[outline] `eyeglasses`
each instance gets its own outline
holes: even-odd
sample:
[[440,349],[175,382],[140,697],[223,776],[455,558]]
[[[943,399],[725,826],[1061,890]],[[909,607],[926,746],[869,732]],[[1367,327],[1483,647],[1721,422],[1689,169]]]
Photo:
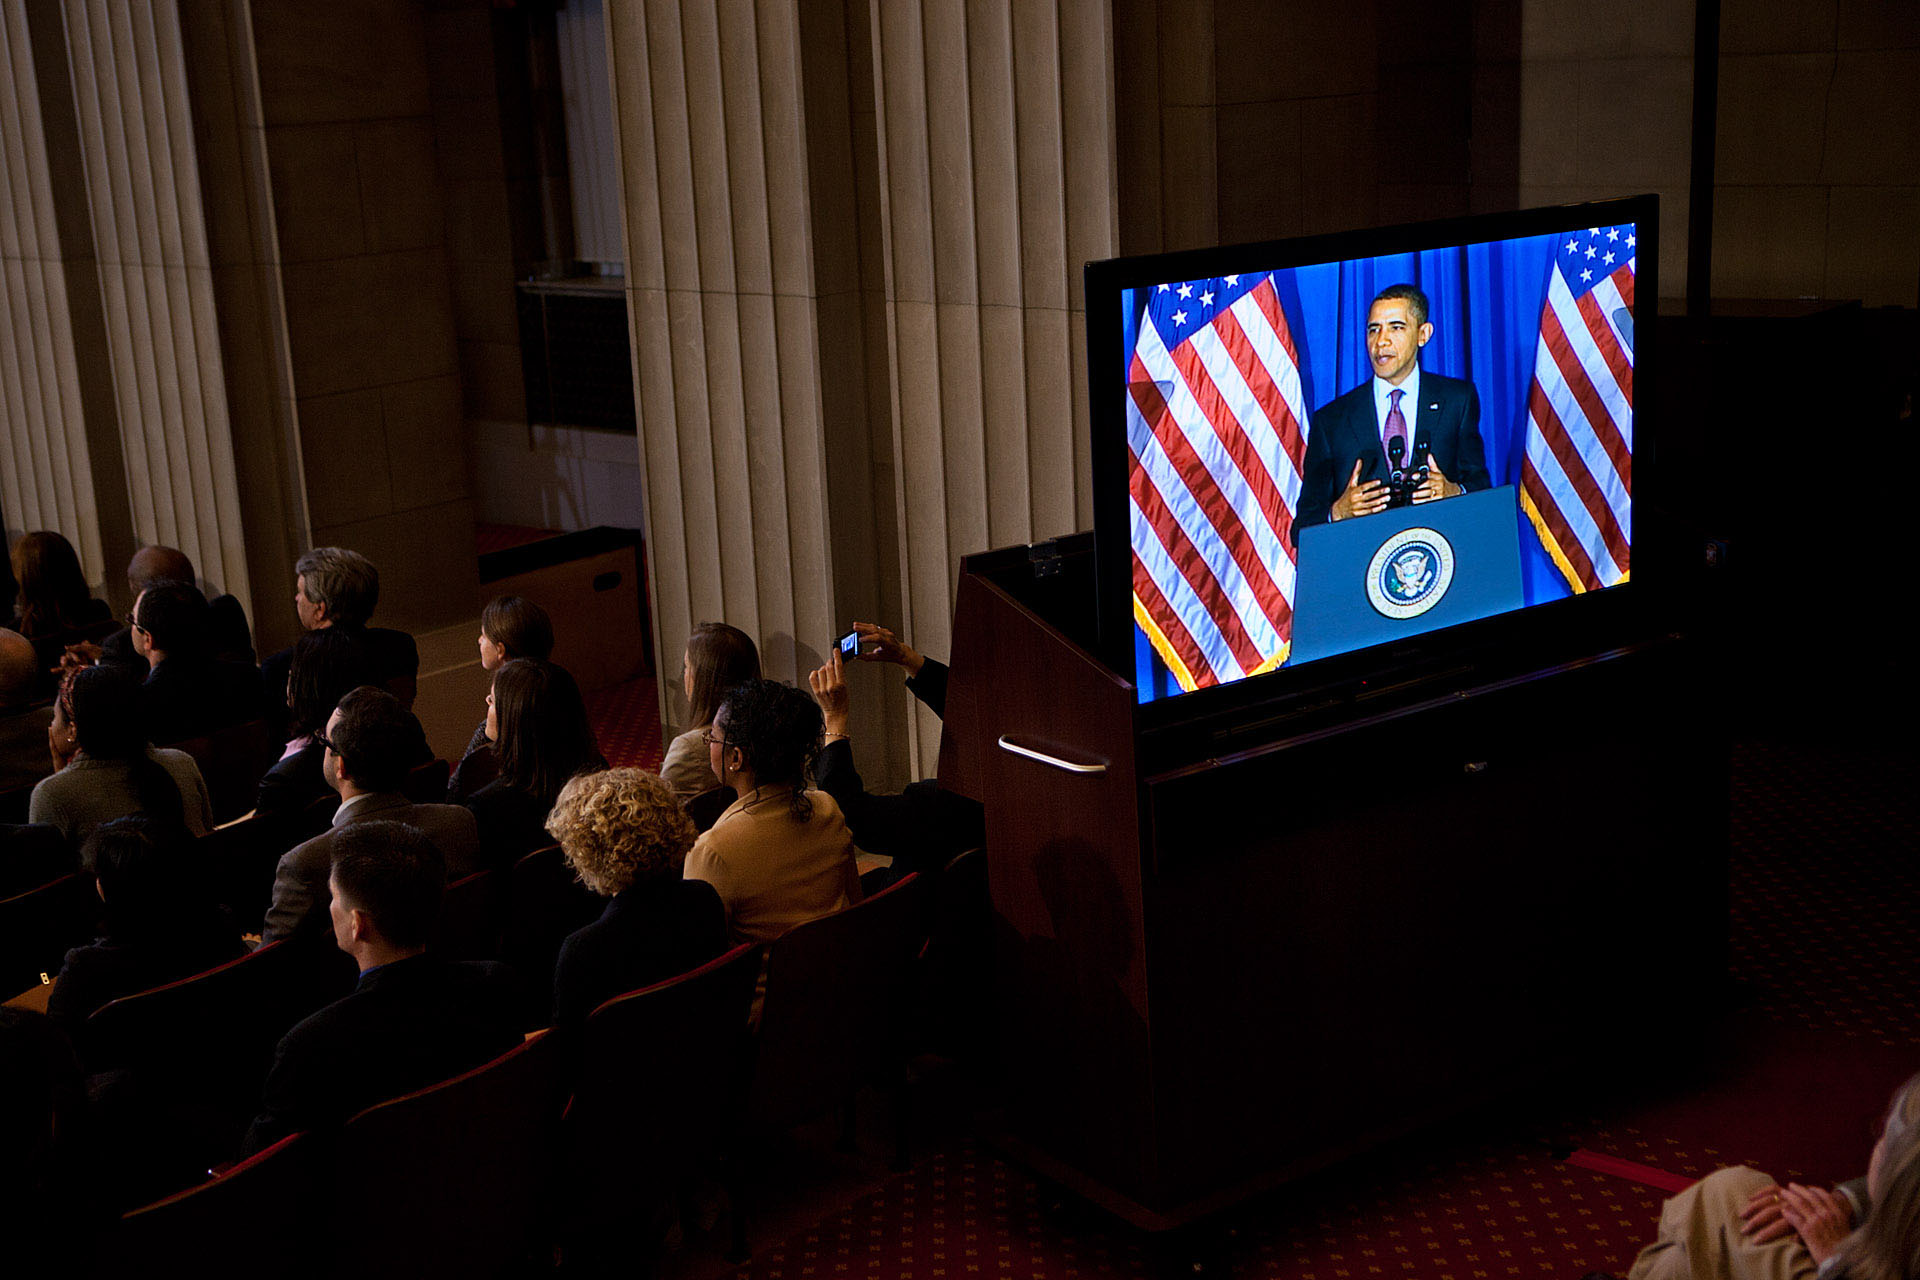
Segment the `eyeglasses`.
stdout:
[[730,745],[724,736],[716,737],[712,729],[708,728],[702,731],[702,740],[709,745],[718,745],[724,748]]
[[322,732],[315,732],[311,738],[312,743],[322,746],[324,752],[331,752],[338,755],[337,749],[331,740]]

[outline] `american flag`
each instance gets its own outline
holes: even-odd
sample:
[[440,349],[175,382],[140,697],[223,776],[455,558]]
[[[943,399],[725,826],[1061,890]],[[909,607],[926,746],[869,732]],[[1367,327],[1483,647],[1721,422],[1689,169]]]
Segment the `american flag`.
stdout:
[[1559,239],[1549,277],[1530,392],[1520,500],[1543,545],[1576,594],[1626,581],[1630,570],[1634,335],[1632,318],[1637,240],[1633,223],[1569,233]]
[[1127,374],[1134,617],[1184,691],[1211,686],[1275,668],[1286,661],[1290,648],[1296,558],[1291,533],[1300,488],[1308,428],[1297,351],[1270,275],[1259,273],[1151,287]]

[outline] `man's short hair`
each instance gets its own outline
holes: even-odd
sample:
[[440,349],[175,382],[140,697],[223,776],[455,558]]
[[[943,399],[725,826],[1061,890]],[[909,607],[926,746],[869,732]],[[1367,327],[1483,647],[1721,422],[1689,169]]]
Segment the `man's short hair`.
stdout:
[[328,736],[343,773],[365,792],[393,792],[401,789],[411,768],[430,755],[420,721],[386,690],[363,685],[347,693],[338,703],[340,718]]
[[1421,289],[1411,283],[1400,283],[1389,286],[1378,293],[1373,300],[1375,304],[1383,300],[1403,300],[1407,302],[1410,314],[1416,327],[1427,322],[1429,315],[1429,305],[1427,297]]
[[0,708],[23,706],[30,702],[39,677],[38,659],[30,641],[10,629],[0,628]]
[[127,573],[128,582],[135,595],[157,582],[165,579],[193,583],[197,577],[191,559],[179,549],[155,544],[143,547],[135,552],[129,563]]
[[136,602],[134,623],[148,633],[153,645],[168,654],[186,655],[199,653],[206,648],[209,628],[208,604],[202,592],[190,583],[176,580],[159,580],[149,584]]
[[338,547],[318,547],[308,551],[296,561],[296,575],[304,581],[304,592],[307,600],[326,606],[328,619],[337,625],[364,626],[373,614],[379,598],[379,575],[372,562],[358,552]]
[[382,939],[398,947],[423,946],[429,941],[436,923],[445,886],[446,866],[443,854],[419,829],[401,822],[376,820],[346,824],[335,833],[331,842],[331,879],[344,907],[365,912]]

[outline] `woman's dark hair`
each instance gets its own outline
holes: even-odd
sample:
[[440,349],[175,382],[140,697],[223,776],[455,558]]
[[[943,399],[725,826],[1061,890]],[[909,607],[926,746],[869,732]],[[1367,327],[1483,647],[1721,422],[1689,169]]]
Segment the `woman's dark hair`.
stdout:
[[691,726],[710,725],[730,690],[745,681],[759,679],[761,675],[759,656],[754,641],[743,631],[722,622],[703,622],[693,630],[686,647],[687,659],[693,674],[689,713]]
[[129,767],[129,782],[143,814],[168,827],[185,830],[184,800],[171,774],[149,754],[138,677],[113,665],[96,665],[77,670],[62,684],[61,706],[75,734],[77,747],[91,760],[119,760]]
[[363,641],[353,632],[343,627],[326,627],[302,633],[294,644],[286,697],[289,714],[290,738],[302,738],[321,731],[343,697],[352,690],[373,681],[373,669]]
[[609,766],[599,750],[577,683],[565,669],[553,663],[532,659],[515,659],[503,664],[494,674],[493,689],[500,777],[506,784],[531,795],[550,808],[567,781],[579,772],[604,770]]
[[494,597],[484,608],[481,617],[481,631],[504,650],[508,659],[529,658],[545,661],[550,658],[554,644],[552,624],[547,611],[531,601],[517,596]]
[[37,531],[24,535],[12,548],[11,565],[18,584],[19,632],[32,639],[85,622],[92,595],[73,547],[61,534],[51,531]]
[[102,823],[89,834],[81,849],[81,868],[99,882],[109,937],[120,940],[139,936],[154,937],[178,927],[181,907],[194,899],[194,889],[184,852],[187,835],[184,828],[171,829],[168,824],[137,814]]
[[788,684],[757,678],[736,686],[723,702],[725,747],[740,749],[757,785],[791,785],[794,789],[793,815],[802,822],[811,817],[811,803],[806,794],[806,779],[812,760],[819,748],[824,727],[822,711],[811,696]]

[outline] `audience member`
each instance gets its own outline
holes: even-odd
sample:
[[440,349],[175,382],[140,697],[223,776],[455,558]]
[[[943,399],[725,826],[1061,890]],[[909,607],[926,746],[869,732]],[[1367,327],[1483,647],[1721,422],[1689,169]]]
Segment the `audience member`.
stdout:
[[68,951],[49,998],[47,1014],[71,1033],[94,1011],[116,998],[167,983],[236,958],[245,950],[217,907],[207,897],[186,850],[184,832],[136,815],[101,823],[88,838],[82,852],[83,872],[91,877],[104,906],[105,933],[91,944]]
[[52,704],[36,703],[42,678],[33,644],[13,630],[0,629],[0,793],[28,786],[50,773],[47,733],[53,714]]
[[[850,694],[839,649],[834,649],[827,664],[809,674],[812,691],[823,712],[826,739],[814,766],[818,787],[835,798],[860,849],[891,858],[893,875],[940,870],[956,854],[985,843],[984,811],[977,802],[942,789],[936,779],[918,780],[896,795],[868,794],[854,763],[850,733]],[[943,712],[946,683],[946,666],[926,658],[885,628],[858,622],[861,660],[896,663],[908,672],[907,688],[937,715]]]
[[696,836],[691,820],[662,780],[637,768],[621,768],[577,775],[563,788],[547,822],[547,830],[560,843],[569,864],[590,891],[610,899],[598,920],[571,934],[561,945],[554,975],[554,1019],[557,1024],[577,1024],[606,999],[690,971],[723,952],[728,944],[725,908],[710,883],[682,878],[683,864]]
[[134,648],[150,669],[141,690],[148,731],[154,742],[176,743],[257,718],[262,712],[259,676],[253,665],[218,660],[211,650],[211,614],[202,592],[187,581],[161,580],[151,583],[136,600],[131,625]]
[[[549,659],[555,642],[549,615],[539,605],[518,596],[500,596],[490,600],[482,611],[478,641],[481,668],[490,674],[512,659],[529,658],[544,661]],[[498,776],[499,764],[486,719],[481,719],[449,780],[448,801],[457,803],[467,799]]]
[[39,641],[111,619],[112,614],[105,602],[93,597],[74,547],[60,534],[49,530],[28,533],[13,546],[11,560],[19,591],[16,609],[16,629],[30,640]]
[[[338,626],[356,634],[366,645],[375,681],[396,694],[405,706],[412,706],[418,673],[418,651],[413,637],[406,632],[367,625],[379,600],[379,574],[368,558],[346,548],[320,547],[308,551],[297,560],[295,608],[302,629],[308,631]],[[262,682],[268,696],[270,718],[279,719],[276,693],[284,688],[293,657],[290,647],[269,656],[262,664]]]
[[1761,1277],[1833,1280],[1916,1280],[1920,1255],[1920,1074],[1895,1091],[1880,1137],[1871,1152],[1866,1177],[1834,1190],[1791,1183],[1782,1188],[1765,1174],[1744,1166],[1722,1168],[1665,1202],[1656,1241],[1641,1251],[1628,1274],[1630,1280],[1756,1280]]
[[683,685],[688,701],[690,727],[670,741],[662,762],[661,775],[682,803],[722,784],[710,767],[707,736],[721,702],[735,685],[761,677],[759,657],[754,641],[742,631],[722,622],[706,622],[697,626],[688,640],[683,659]]
[[575,774],[606,769],[577,685],[565,669],[549,662],[525,658],[508,661],[497,671],[488,697],[486,727],[499,759],[499,776],[465,802],[480,826],[482,866],[502,868],[524,854],[548,844],[546,820],[562,788]]
[[202,835],[213,826],[209,793],[195,761],[181,750],[150,747],[141,712],[141,686],[132,674],[120,668],[98,665],[69,671],[60,688],[48,737],[57,771],[34,787],[29,806],[29,820],[58,827],[71,848],[78,848],[100,823],[140,813],[168,826],[182,824],[191,835]]
[[506,967],[490,962],[449,962],[427,953],[449,870],[436,844],[414,827],[395,821],[362,821],[339,832],[332,844],[326,897],[335,945],[355,959],[361,974],[354,992],[302,1020],[281,1040],[245,1147],[258,1152],[291,1132],[336,1126],[366,1107],[464,1072],[520,1043],[519,992]]
[[861,899],[853,841],[838,806],[828,794],[804,788],[807,766],[820,741],[822,722],[819,707],[799,689],[770,680],[750,680],[734,688],[719,708],[708,736],[710,767],[721,783],[734,788],[738,798],[696,842],[686,859],[685,877],[712,883],[725,906],[732,940],[766,943],[799,924],[838,911]]
[[[208,651],[215,660],[252,666],[256,663],[248,620],[238,600],[230,594],[222,594],[208,602]],[[192,560],[177,548],[149,544],[136,551],[127,567],[128,594],[136,600],[150,586],[158,581],[198,582]],[[134,647],[131,624],[107,636],[100,644],[97,657],[100,662],[137,668],[144,676],[148,663]]]
[[404,822],[418,829],[437,847],[446,870],[455,880],[478,869],[479,838],[472,813],[459,806],[411,803],[401,791],[411,767],[432,757],[419,722],[390,692],[362,686],[343,697],[322,734],[324,777],[342,799],[329,830],[285,853],[279,860],[263,937],[267,943],[322,927],[326,921],[328,874],[336,841],[355,825],[372,821]]
[[262,817],[297,811],[334,791],[323,773],[324,726],[343,697],[371,680],[371,668],[363,642],[341,627],[306,632],[295,642],[289,676],[282,694],[287,711],[288,737],[281,757],[260,780],[254,813]]

